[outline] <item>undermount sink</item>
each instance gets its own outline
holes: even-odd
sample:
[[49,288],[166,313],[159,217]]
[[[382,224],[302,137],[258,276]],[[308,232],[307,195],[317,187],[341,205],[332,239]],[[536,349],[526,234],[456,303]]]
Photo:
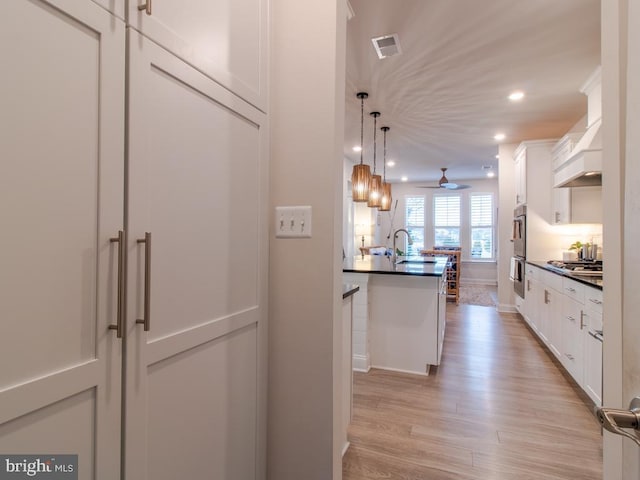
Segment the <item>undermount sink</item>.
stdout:
[[435,258],[431,257],[417,257],[415,258],[409,258],[396,261],[396,264],[405,264],[409,263],[414,264],[437,263],[436,262]]

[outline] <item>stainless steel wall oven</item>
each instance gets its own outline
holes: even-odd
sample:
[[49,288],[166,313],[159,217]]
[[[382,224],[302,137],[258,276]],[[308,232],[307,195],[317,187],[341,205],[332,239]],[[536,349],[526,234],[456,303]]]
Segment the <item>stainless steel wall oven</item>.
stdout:
[[514,211],[514,218],[512,226],[512,239],[514,251],[511,263],[511,270],[510,277],[514,285],[514,292],[524,299],[525,295],[525,290],[524,286],[525,282],[526,241],[526,205],[520,205]]

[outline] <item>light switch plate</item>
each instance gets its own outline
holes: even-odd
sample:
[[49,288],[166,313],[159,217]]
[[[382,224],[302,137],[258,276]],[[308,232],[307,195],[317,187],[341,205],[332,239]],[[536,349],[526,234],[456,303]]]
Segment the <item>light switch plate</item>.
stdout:
[[276,238],[311,238],[312,234],[312,210],[311,206],[278,206],[275,210],[275,226]]

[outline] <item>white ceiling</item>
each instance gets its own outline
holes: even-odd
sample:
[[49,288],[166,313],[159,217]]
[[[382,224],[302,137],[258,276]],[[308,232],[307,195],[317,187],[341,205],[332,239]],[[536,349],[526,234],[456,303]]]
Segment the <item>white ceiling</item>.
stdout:
[[[508,136],[502,143],[561,137],[586,114],[586,97],[578,91],[600,62],[600,0],[349,0],[355,15],[348,23],[345,148],[345,156],[355,162],[360,160],[360,154],[353,152],[352,147],[360,144],[360,100],[355,96],[358,91],[369,92],[369,98],[365,100],[364,161],[371,165],[373,160],[373,118],[367,114],[375,109],[381,112],[377,127],[390,126],[387,138],[387,158],[397,161],[394,168],[387,167],[387,180],[397,183],[404,174],[412,181],[434,183],[441,177],[440,167],[448,167],[447,176],[451,182],[484,177],[483,165],[491,165],[497,173],[498,142],[492,138],[500,130]],[[379,60],[370,38],[398,33],[403,54]],[[377,171],[382,174],[382,133],[377,131]],[[506,98],[515,89],[524,90],[526,98],[514,104]]]

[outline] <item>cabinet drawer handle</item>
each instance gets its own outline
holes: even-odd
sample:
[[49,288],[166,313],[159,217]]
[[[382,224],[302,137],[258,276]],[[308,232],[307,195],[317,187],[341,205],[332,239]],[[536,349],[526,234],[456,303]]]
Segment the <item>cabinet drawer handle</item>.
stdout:
[[584,321],[584,317],[585,315],[583,311],[581,311],[580,314],[580,327],[581,331],[583,329],[585,325]]
[[565,355],[568,359],[572,361],[574,360],[574,356],[570,354],[566,353],[568,354],[565,354]]
[[560,212],[555,212],[555,223],[559,223],[560,221]]
[[571,316],[567,316],[566,318],[570,321],[575,322],[575,318]]
[[567,291],[573,293],[577,292],[576,291],[575,289],[571,287],[568,287],[564,289]]
[[140,244],[145,243],[145,265],[144,288],[144,311],[142,319],[136,319],[136,324],[144,324],[144,331],[150,331],[150,304],[151,260],[151,233],[146,231],[144,239],[138,239],[136,243]]
[[122,338],[123,334],[124,322],[123,323],[124,305],[123,306],[124,298],[124,255],[125,233],[121,229],[118,233],[118,237],[109,239],[111,243],[118,243],[118,265],[117,284],[118,282],[117,291],[117,320],[115,325],[111,324],[109,325],[108,329],[112,330],[116,330],[116,334],[117,338]]
[[597,305],[602,305],[602,301],[596,299],[590,298],[589,297],[589,301]]
[[152,0],[146,0],[146,3],[143,4],[138,6],[138,10],[141,11],[145,11],[146,14],[150,16],[152,13]]
[[544,291],[544,302],[545,304],[549,304],[550,303],[549,296],[549,292],[546,288]]

